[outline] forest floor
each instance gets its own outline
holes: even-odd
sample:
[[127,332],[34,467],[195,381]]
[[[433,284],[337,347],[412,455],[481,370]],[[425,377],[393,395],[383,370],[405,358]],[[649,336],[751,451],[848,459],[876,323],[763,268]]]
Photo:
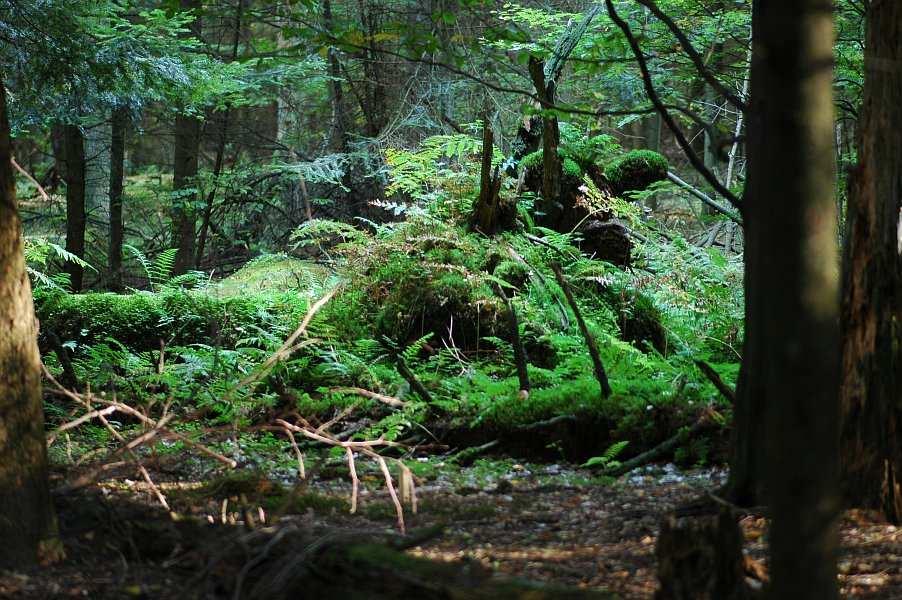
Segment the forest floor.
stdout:
[[[333,539],[398,540],[394,509],[374,470],[360,466],[361,493],[358,513],[348,514],[349,480],[337,469],[323,469],[301,484],[289,487],[254,473],[196,483],[175,472],[155,471],[153,475],[177,519],[170,519],[143,482],[125,479],[58,498],[61,528],[68,555],[65,562],[25,574],[0,574],[0,598],[240,598],[243,576],[251,580],[249,567],[265,561],[267,554],[253,551],[255,535],[264,536],[266,550],[286,531],[302,532],[306,551]],[[430,477],[419,477],[418,514],[406,514],[408,533],[415,540],[403,545],[409,555],[442,562],[453,562],[472,577],[515,578],[584,589],[608,591],[623,599],[652,598],[656,586],[654,549],[660,521],[672,509],[722,485],[726,472],[716,468],[681,471],[672,465],[651,466],[611,482],[592,477],[587,471],[566,465],[521,463],[486,459],[465,467],[437,463]],[[841,531],[840,581],[843,595],[864,598],[902,598],[902,530],[852,513],[843,519]],[[741,522],[749,555],[765,562],[766,519],[748,515]],[[364,592],[352,597],[393,598]],[[238,554],[223,549],[234,546],[240,540]],[[339,597],[321,592],[316,598]],[[551,593],[541,597],[566,597]]]

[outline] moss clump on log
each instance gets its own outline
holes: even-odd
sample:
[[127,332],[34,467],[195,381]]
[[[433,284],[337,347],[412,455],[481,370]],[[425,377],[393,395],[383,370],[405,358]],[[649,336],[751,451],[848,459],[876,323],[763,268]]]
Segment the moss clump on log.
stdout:
[[297,321],[294,316],[303,314],[307,301],[295,295],[280,294],[219,298],[200,292],[174,291],[155,294],[142,292],[124,295],[111,293],[70,294],[53,291],[35,293],[35,307],[42,331],[53,331],[62,342],[74,342],[79,345],[90,345],[112,338],[132,351],[157,350],[162,339],[168,344],[182,345],[217,341],[222,344],[233,344],[238,340],[253,334],[259,328],[269,331]]
[[617,195],[630,191],[640,191],[645,189],[653,183],[667,179],[668,163],[665,157],[658,153],[650,150],[634,150],[627,153],[610,164],[604,171],[605,177],[611,185]]

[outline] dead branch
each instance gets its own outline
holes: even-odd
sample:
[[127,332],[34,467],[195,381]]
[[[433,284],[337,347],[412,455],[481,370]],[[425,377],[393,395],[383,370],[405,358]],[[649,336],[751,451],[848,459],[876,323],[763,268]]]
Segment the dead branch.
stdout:
[[694,360],[695,364],[701,371],[711,382],[720,393],[729,401],[735,405],[736,399],[735,391],[728,386],[721,378],[717,372],[707,363],[701,360]]
[[15,158],[10,158],[12,166],[30,182],[34,185],[44,201],[49,202],[51,199],[49,195],[35,178],[16,162]]
[[560,267],[557,263],[552,263],[550,266],[555,275],[556,279],[564,294],[577,321],[580,330],[586,341],[593,364],[595,374],[601,389],[602,397],[606,398],[610,396],[612,392],[600,354],[596,341],[589,330],[582,316],[578,306],[573,296],[568,283],[564,277]]
[[668,454],[691,438],[716,425],[716,421],[713,417],[716,413],[709,409],[704,411],[694,424],[687,429],[681,429],[675,435],[649,450],[616,466],[604,470],[603,475],[611,477],[618,477]]
[[381,402],[395,408],[403,408],[406,404],[398,398],[382,394],[361,388],[357,387],[337,387],[329,389],[329,392],[355,394]]
[[[372,459],[379,465],[384,477],[386,487],[397,514],[398,527],[402,534],[406,531],[402,504],[398,496],[384,457],[372,450],[377,447],[401,447],[398,443],[379,438],[375,440],[359,441],[341,441],[332,436],[326,431],[315,429],[305,420],[301,419],[301,426],[289,423],[283,419],[277,419],[274,423],[285,430],[300,434],[313,440],[332,446],[344,448],[347,456],[352,483],[351,506],[351,512],[356,512],[359,487],[359,480],[356,470],[354,452],[356,451]],[[406,467],[401,461],[397,459],[402,471],[402,486],[403,494],[410,499],[411,509],[415,512],[416,501],[413,476],[409,471],[405,472]]]

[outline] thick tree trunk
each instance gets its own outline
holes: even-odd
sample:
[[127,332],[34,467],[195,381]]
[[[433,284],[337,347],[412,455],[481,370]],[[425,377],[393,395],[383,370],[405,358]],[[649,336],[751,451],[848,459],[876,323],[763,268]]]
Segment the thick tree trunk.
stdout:
[[123,189],[126,129],[128,122],[128,115],[126,109],[120,108],[113,112],[110,154],[109,202],[110,220],[109,224],[108,273],[108,288],[114,291],[122,291],[122,258],[124,233],[123,228]]
[[[192,115],[181,114],[176,117],[175,126],[175,135],[173,183],[173,189],[176,195],[172,209],[173,233],[173,244],[178,249],[172,274],[182,274],[194,267],[195,253],[197,211],[195,206],[197,197],[196,190],[200,147],[201,121]],[[196,14],[201,7],[199,0],[180,0],[180,6],[183,11],[194,10]],[[201,33],[201,19],[197,15],[191,26],[191,33],[198,38]]]
[[198,162],[200,135],[200,121],[193,116],[181,115],[176,118],[173,189],[176,194],[173,209],[173,244],[178,249],[172,274],[181,274],[192,268],[195,255],[196,221],[196,179],[198,172]]
[[109,187],[111,163],[112,127],[112,115],[105,110],[91,116],[99,120],[84,128],[86,207],[86,212],[94,218],[104,219],[107,215],[109,210]]
[[42,406],[40,361],[37,344],[37,334],[30,285],[25,268],[21,227],[17,209],[5,88],[0,80],[0,541],[0,569],[27,566],[48,558],[55,546],[56,526],[49,490]]
[[747,223],[753,231],[751,275],[757,285],[748,290],[756,311],[750,327],[757,337],[755,361],[746,366],[746,378],[763,382],[767,435],[763,439],[766,452],[766,490],[771,509],[770,548],[773,598],[830,600],[838,597],[835,559],[838,506],[839,377],[839,285],[834,196],[832,65],[833,22],[832,3],[827,0],[757,0],[754,4],[753,28],[755,60],[752,72],[752,129],[758,129],[749,157],[755,168],[752,194],[746,198]]
[[[766,238],[769,228],[761,220],[769,217],[760,210],[762,190],[760,182],[770,176],[758,162],[767,151],[768,138],[763,130],[768,102],[775,102],[764,95],[770,92],[764,85],[760,74],[767,66],[762,64],[763,53],[754,51],[754,45],[758,40],[752,39],[753,51],[750,57],[748,97],[749,109],[746,115],[746,181],[743,194],[744,218],[744,341],[742,362],[737,383],[733,418],[732,451],[729,479],[724,494],[730,501],[740,506],[750,507],[763,503],[763,462],[766,427],[764,409],[768,401],[768,392],[762,375],[768,354],[764,324],[767,317],[764,295],[757,292],[765,285],[769,267],[764,255],[768,242]],[[757,2],[753,6],[753,32],[760,18],[761,6]]]
[[[66,195],[66,250],[80,258],[85,258],[86,206],[86,165],[84,147],[84,137],[79,126],[73,124],[65,125],[64,136],[65,160],[66,160],[65,179],[67,188]],[[65,264],[64,271],[69,274],[71,291],[77,292],[82,289],[84,270],[82,266],[70,261]]]
[[846,500],[854,506],[879,509],[895,524],[902,522],[902,388],[902,243],[902,141],[898,133],[902,123],[902,74],[897,67],[902,61],[902,5],[898,2],[872,2],[867,16],[866,69],[858,169],[852,177],[847,214],[847,245],[844,259],[843,352],[841,395],[844,415],[842,436],[843,484]]

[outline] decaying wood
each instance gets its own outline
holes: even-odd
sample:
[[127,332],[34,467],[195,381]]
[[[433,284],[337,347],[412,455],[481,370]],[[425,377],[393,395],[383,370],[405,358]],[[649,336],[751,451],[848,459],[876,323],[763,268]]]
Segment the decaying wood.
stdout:
[[746,600],[757,597],[746,580],[745,559],[742,552],[743,537],[735,518],[729,511],[721,511],[718,515],[680,518],[669,516],[662,523],[656,549],[660,587],[655,596],[655,600]]

